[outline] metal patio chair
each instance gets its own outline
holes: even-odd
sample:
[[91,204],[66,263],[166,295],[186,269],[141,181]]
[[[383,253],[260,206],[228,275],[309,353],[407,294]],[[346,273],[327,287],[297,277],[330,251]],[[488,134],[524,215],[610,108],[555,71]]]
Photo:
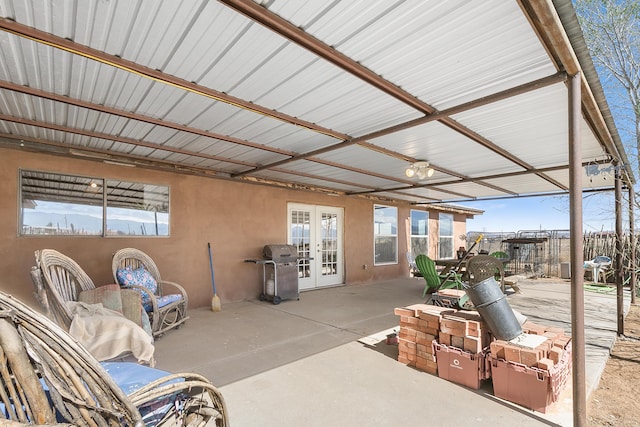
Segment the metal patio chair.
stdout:
[[491,277],[496,278],[499,282],[503,294],[505,291],[505,277],[503,261],[491,255],[477,255],[468,259],[467,264],[467,270],[469,274],[469,281],[470,285],[479,283]]
[[213,425],[221,427],[228,425],[227,412],[222,395],[206,378],[195,374],[174,374],[134,363],[100,363],[76,340],[50,319],[27,306],[12,296],[0,291],[0,419],[20,424],[92,426],[196,426]]
[[[157,266],[151,257],[142,251],[134,248],[124,248],[117,251],[112,258],[112,271],[115,282],[127,288],[135,289],[141,293],[144,307],[149,316],[154,337],[164,334],[168,330],[179,327],[188,319],[187,313],[188,299],[187,293],[183,287],[177,283],[163,280]],[[136,278],[146,277],[147,282],[151,282],[153,287],[142,285],[142,281]],[[153,278],[150,281],[149,275]]]

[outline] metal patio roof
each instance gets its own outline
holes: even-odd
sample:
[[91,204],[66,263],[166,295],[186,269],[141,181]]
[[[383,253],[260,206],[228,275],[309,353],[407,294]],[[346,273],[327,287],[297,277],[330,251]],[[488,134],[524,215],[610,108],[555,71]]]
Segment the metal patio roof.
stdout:
[[[67,1],[0,0],[0,142],[5,146],[161,169],[332,193],[417,203],[452,202],[475,199],[569,192],[569,117],[567,76],[582,72],[582,157],[584,189],[612,189],[611,171],[621,165],[626,183],[635,182],[582,37],[570,0],[402,1],[189,0]],[[405,176],[405,168],[415,161],[429,161],[436,173],[423,181]]]

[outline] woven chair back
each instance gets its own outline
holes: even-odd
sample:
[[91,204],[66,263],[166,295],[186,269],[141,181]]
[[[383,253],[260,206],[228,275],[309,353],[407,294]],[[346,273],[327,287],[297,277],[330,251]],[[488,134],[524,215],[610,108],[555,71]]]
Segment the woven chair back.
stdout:
[[63,254],[53,249],[43,249],[35,252],[36,264],[36,270],[39,270],[42,278],[42,285],[44,286],[48,305],[47,309],[58,324],[68,329],[71,323],[72,317],[71,313],[66,303],[70,301],[78,301],[78,296],[82,291],[95,289],[95,285],[90,278],[78,264],[74,260]]
[[4,418],[24,424],[53,425],[62,422],[80,426],[129,426],[142,425],[142,417],[137,409],[90,353],[48,318],[28,307],[10,295],[0,292],[0,363],[5,368],[0,370],[0,392],[4,406]]
[[149,272],[158,283],[162,280],[160,272],[157,266],[153,260],[149,255],[138,249],[132,248],[124,248],[117,251],[114,255],[112,261],[112,272],[114,279],[114,283],[118,283],[117,274],[117,269],[129,267],[133,270],[140,268],[143,268]]

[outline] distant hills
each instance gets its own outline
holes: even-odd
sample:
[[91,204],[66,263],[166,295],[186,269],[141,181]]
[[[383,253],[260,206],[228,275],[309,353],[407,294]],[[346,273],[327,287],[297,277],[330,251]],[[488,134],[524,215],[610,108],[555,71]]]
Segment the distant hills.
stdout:
[[[41,230],[51,230],[51,233],[43,232],[33,234],[70,234],[93,235],[101,235],[102,229],[102,219],[97,217],[85,214],[61,214],[42,212],[36,212],[26,209],[22,212],[24,213],[23,224],[25,228],[29,227]],[[157,223],[158,231],[156,234],[156,224],[152,222],[147,222],[132,220],[126,220],[114,219],[108,221],[109,234],[125,235],[168,235],[168,225],[164,223]]]

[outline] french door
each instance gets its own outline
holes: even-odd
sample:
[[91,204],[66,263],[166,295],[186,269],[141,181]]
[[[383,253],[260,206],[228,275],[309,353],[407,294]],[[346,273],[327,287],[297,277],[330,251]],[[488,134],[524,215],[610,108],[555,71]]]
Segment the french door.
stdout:
[[344,283],[343,214],[343,209],[332,207],[289,203],[288,208],[288,243],[297,247],[299,256],[313,259],[299,261],[299,290],[307,290]]

